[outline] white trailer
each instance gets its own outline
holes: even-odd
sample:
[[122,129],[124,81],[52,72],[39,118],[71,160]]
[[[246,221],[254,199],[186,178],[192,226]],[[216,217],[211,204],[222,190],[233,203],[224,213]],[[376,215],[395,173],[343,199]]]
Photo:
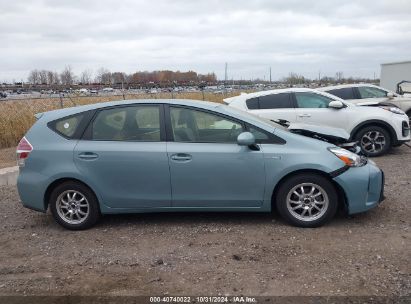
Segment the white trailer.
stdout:
[[397,84],[403,81],[411,81],[411,61],[402,61],[404,62],[382,63],[381,67],[380,86],[395,92],[397,91]]

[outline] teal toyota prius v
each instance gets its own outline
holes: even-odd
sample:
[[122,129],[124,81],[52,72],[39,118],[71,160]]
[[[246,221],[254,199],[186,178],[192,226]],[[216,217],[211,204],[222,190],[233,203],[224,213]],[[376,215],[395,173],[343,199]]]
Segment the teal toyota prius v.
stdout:
[[83,106],[36,114],[37,121],[19,143],[17,153],[19,166],[18,189],[23,206],[45,213],[49,209],[57,222],[68,229],[84,229],[93,225],[103,214],[186,211],[224,211],[269,212],[274,209],[291,224],[302,227],[317,227],[332,219],[338,209],[344,209],[351,214],[365,211],[378,205],[383,197],[384,176],[382,172],[372,161],[327,142],[291,133],[277,124],[220,104],[189,100],[132,100]]

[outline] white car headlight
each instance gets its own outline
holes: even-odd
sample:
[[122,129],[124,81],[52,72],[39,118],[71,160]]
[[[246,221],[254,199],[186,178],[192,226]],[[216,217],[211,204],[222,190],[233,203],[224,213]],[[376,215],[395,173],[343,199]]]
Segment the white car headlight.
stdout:
[[396,107],[384,106],[380,107],[385,110],[389,111],[396,114],[404,115],[406,113],[400,109]]
[[340,147],[332,147],[328,149],[331,152],[341,160],[348,166],[353,167],[359,167],[364,165],[367,163],[367,159]]

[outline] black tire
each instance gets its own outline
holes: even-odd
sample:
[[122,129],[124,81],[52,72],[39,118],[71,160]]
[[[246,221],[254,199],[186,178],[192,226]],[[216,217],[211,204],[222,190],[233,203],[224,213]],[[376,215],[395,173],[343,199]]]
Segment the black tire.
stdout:
[[411,122],[411,110],[410,110],[406,112],[407,117],[408,116],[410,124]]
[[[49,201],[50,210],[56,222],[65,228],[72,230],[83,230],[92,227],[98,220],[101,216],[98,201],[95,195],[88,187],[81,183],[73,181],[67,181],[55,187],[51,193]],[[64,209],[60,208],[59,206],[61,199],[59,198],[65,198],[65,201],[68,201],[66,194],[72,197],[75,192],[75,196],[80,202],[77,207],[82,213],[86,213],[86,216],[80,220],[80,214],[73,215],[73,218],[78,217],[78,223],[70,223],[68,218],[63,215],[65,209],[68,212],[75,213],[74,208],[72,212],[67,209],[72,207],[63,207]],[[87,207],[80,207],[80,204],[87,205]],[[85,199],[81,201],[81,194]],[[72,204],[75,204],[74,200]]]
[[[355,137],[358,141],[362,151],[366,156],[371,157],[377,157],[383,155],[388,152],[392,145],[392,141],[390,133],[385,129],[381,127],[377,126],[370,126],[362,128],[358,131]],[[371,134],[379,134],[379,138],[384,137],[384,145],[382,145],[378,142],[374,143],[367,138]],[[375,152],[371,151],[366,149],[371,149],[373,147],[377,148]],[[371,147],[369,146],[371,142]]]
[[[312,173],[304,173],[289,177],[284,181],[281,184],[275,196],[275,204],[279,213],[286,221],[295,226],[306,228],[312,228],[322,226],[333,218],[336,213],[338,205],[338,196],[335,187],[329,179],[318,174]],[[328,197],[328,204],[324,204],[321,208],[325,209],[320,212],[313,208],[312,208],[313,217],[310,219],[303,220],[297,217],[296,213],[299,213],[300,211],[292,211],[288,209],[296,205],[288,203],[289,194],[294,192],[293,189],[300,186],[300,185],[305,183],[304,190],[307,194],[311,189],[312,185],[321,189],[325,193],[324,197],[320,195],[320,201],[323,197],[323,202]],[[301,207],[301,213],[303,213],[305,207],[311,208],[307,205]],[[316,197],[319,192],[314,192]],[[318,212],[316,218],[314,212]],[[293,194],[291,194],[290,199],[293,198]]]

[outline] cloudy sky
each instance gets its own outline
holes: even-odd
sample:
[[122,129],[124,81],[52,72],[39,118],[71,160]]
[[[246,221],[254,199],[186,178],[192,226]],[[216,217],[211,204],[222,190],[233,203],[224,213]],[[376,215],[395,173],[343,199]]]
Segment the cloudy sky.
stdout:
[[201,73],[215,72],[220,79],[224,78],[224,63],[228,62],[228,77],[236,79],[268,78],[271,65],[273,81],[294,72],[313,78],[321,71],[321,75],[334,76],[337,71],[342,71],[344,76],[379,77],[380,63],[407,60],[411,60],[411,0],[392,0],[388,1],[368,0],[357,1],[345,0],[280,1],[270,0],[152,0],[148,1],[126,0],[70,0],[64,1],[42,0],[0,0],[0,81],[26,79],[30,69],[45,69],[60,71],[69,64],[78,75],[86,68],[95,71],[101,67],[129,73],[139,70],[194,70]]

